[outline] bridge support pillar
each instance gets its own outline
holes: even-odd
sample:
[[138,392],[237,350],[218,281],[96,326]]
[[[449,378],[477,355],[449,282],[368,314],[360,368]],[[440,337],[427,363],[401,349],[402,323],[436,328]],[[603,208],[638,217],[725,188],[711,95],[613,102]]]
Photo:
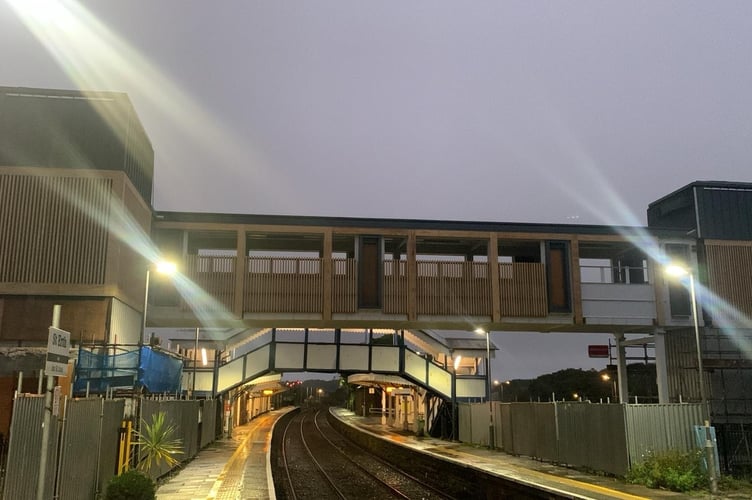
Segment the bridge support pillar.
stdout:
[[667,362],[665,340],[665,331],[660,330],[655,332],[654,338],[656,373],[656,379],[658,392],[659,404],[666,404],[670,402],[670,396],[668,386]]
[[619,400],[620,403],[628,403],[628,393],[627,368],[626,351],[624,343],[624,333],[614,334],[616,340],[617,352],[617,376]]

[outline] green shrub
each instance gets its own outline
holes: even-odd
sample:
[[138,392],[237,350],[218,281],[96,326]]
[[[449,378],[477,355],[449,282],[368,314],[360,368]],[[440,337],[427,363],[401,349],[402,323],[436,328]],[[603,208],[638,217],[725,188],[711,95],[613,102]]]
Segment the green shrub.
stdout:
[[151,500],[155,499],[155,485],[153,481],[143,473],[136,470],[130,470],[118,476],[114,476],[108,483],[105,496],[105,500]]
[[703,469],[700,450],[688,452],[669,451],[657,454],[650,453],[643,462],[638,463],[633,466],[627,475],[627,481],[637,484],[641,484],[651,488],[662,488],[680,492],[684,492],[699,489],[706,485],[706,475]]
[[142,420],[142,429],[138,436],[137,444],[139,445],[141,459],[138,464],[138,469],[144,471],[149,472],[153,466],[159,466],[161,462],[165,462],[170,469],[180,462],[173,456],[182,454],[182,440],[174,437],[177,431],[176,425],[167,422],[165,412],[161,411],[152,416],[151,423]]

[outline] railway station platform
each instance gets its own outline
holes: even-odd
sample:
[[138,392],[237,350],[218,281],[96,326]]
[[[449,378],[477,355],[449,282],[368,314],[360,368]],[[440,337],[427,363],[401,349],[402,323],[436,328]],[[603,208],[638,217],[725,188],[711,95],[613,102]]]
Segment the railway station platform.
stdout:
[[[346,409],[336,408],[331,411],[341,421],[362,431],[442,460],[473,468],[539,489],[544,497],[603,500],[669,499],[673,500],[707,498],[711,496],[692,496],[627,484],[619,479],[590,474],[522,457],[517,457],[479,447],[426,437],[416,437],[413,433],[404,432],[387,425],[380,417],[361,417]],[[200,451],[197,457],[159,486],[156,498],[160,500],[223,499],[275,499],[268,454],[274,422],[293,408],[285,408],[267,413],[242,426],[234,428],[231,438],[219,440]],[[721,496],[712,496],[716,499],[725,498]]]
[[295,408],[288,407],[264,413],[245,425],[233,428],[231,438],[217,440],[199,452],[197,456],[180,470],[159,485],[157,492],[157,500],[256,499],[275,499],[268,454],[273,426],[279,418]]

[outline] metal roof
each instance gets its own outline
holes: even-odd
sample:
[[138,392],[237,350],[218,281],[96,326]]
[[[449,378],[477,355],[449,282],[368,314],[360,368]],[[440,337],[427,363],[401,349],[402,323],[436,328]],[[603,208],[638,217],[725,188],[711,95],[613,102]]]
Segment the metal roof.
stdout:
[[644,226],[625,226],[531,223],[475,221],[377,218],[318,216],[277,215],[189,212],[156,211],[154,217],[157,224],[161,222],[260,225],[327,227],[354,227],[358,228],[442,230],[450,231],[508,232],[570,234],[617,235],[640,236],[646,231],[654,236],[683,236],[684,232],[667,229],[652,230]]

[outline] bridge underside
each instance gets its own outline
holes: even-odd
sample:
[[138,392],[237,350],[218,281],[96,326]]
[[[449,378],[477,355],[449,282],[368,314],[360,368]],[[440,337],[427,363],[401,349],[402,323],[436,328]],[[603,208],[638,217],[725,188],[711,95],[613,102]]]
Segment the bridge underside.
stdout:
[[301,332],[279,332],[273,329],[257,333],[242,355],[237,348],[235,358],[218,366],[214,372],[204,371],[197,373],[195,388],[200,392],[223,393],[256,380],[265,375],[289,372],[305,372],[338,373],[344,376],[359,374],[374,377],[397,377],[447,400],[452,398],[453,390],[456,398],[483,398],[487,396],[485,376],[454,371],[451,366],[447,366],[448,356],[435,356],[416,349],[427,349],[435,352],[438,342],[427,335],[411,335],[411,343],[416,350],[405,344],[405,335],[385,335],[374,339],[373,334],[366,333],[355,338],[351,335],[343,343],[340,331],[326,332],[335,338],[321,338],[311,341],[306,329],[302,341],[294,341],[295,337],[302,337]]

